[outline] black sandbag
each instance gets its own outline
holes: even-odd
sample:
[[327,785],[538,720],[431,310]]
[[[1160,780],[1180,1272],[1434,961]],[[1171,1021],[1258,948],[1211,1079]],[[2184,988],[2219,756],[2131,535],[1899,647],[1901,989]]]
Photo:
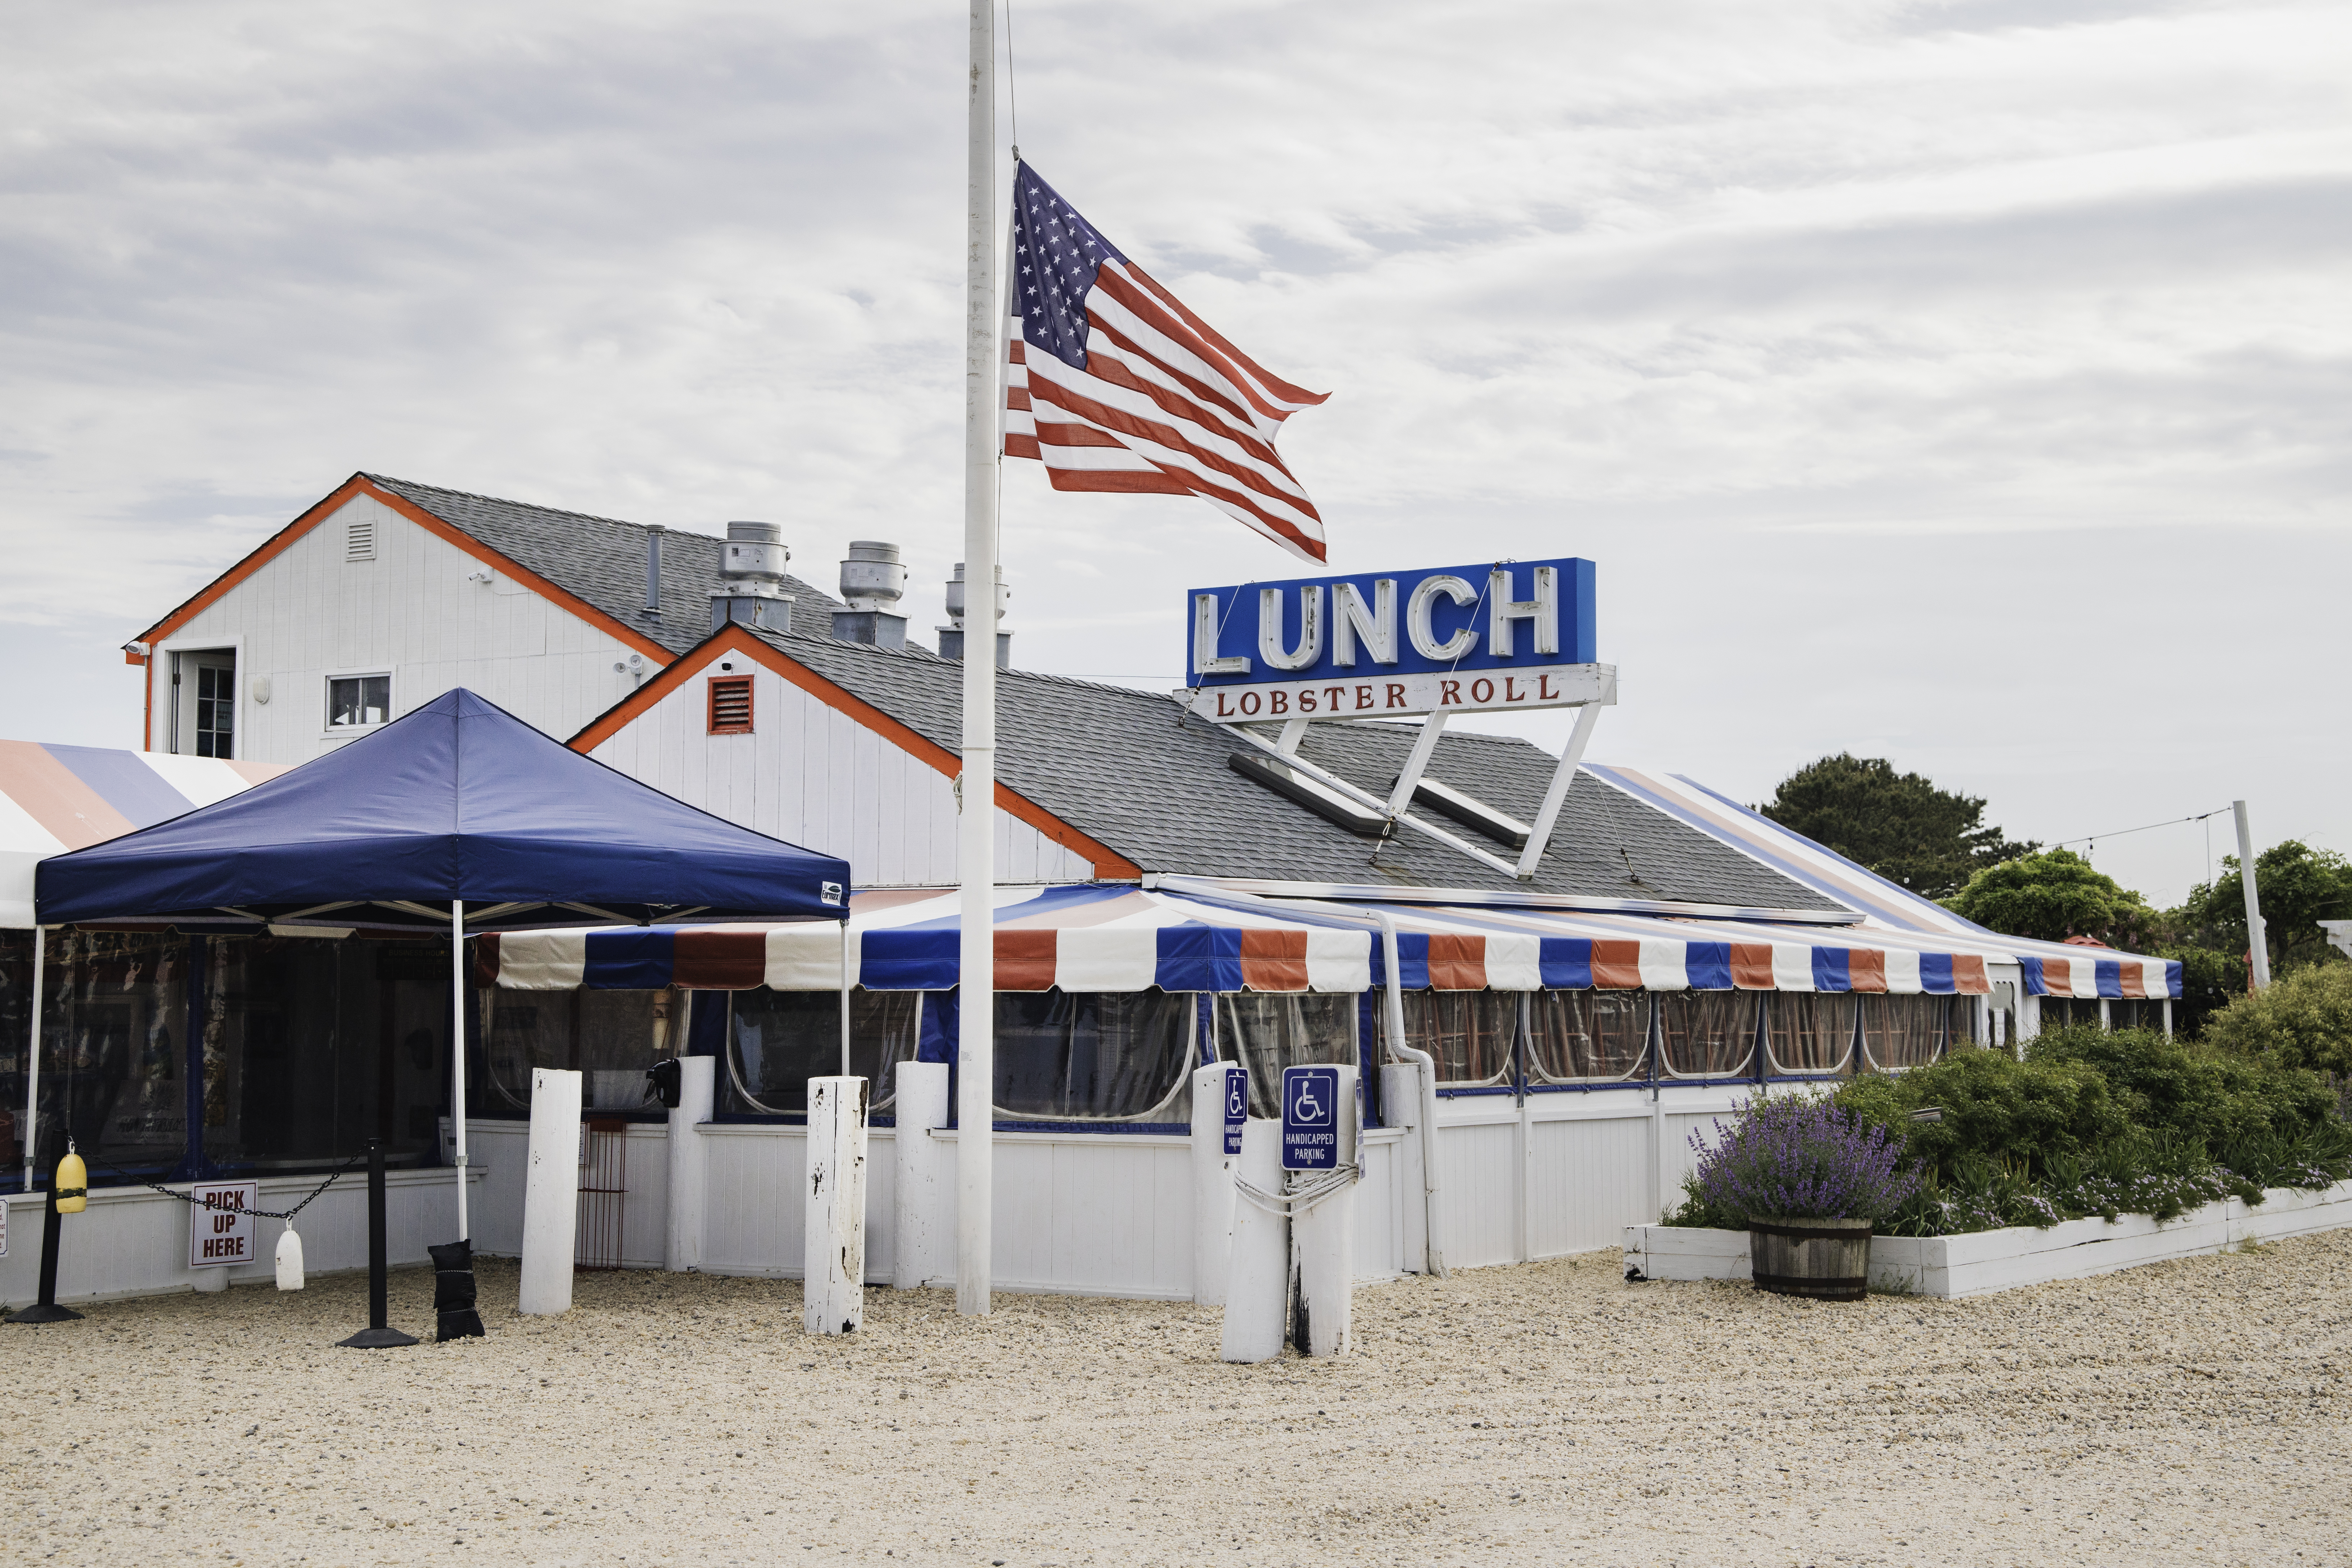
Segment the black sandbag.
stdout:
[[469,1306],[438,1312],[436,1342],[444,1342],[467,1337],[486,1337],[486,1331],[477,1309]]
[[470,1242],[463,1240],[427,1247],[436,1270],[435,1304],[437,1315],[437,1342],[467,1337],[483,1337],[487,1334],[477,1310],[477,1286],[471,1265]]

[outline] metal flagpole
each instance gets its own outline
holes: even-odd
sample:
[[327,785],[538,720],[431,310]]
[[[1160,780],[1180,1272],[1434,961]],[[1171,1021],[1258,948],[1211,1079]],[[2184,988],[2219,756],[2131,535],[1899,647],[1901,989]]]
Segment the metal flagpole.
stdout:
[[2260,910],[2255,864],[2246,801],[2233,801],[2232,805],[2241,864],[2241,879],[2249,934],[2250,989],[2257,993],[2268,988],[2271,981],[2267,952],[2266,928]]
[[458,1241],[470,1238],[467,1186],[467,1124],[464,943],[464,900],[454,900],[452,909],[452,1057],[453,1067],[452,1124],[454,1157],[457,1184],[457,1199]]
[[34,1189],[37,1121],[37,1100],[40,1069],[40,1029],[43,1001],[46,929],[37,924],[33,927],[34,945],[26,1117],[20,1131],[24,1158],[23,1190],[29,1194]]
[[961,912],[957,1166],[958,1310],[969,1316],[990,1312],[992,1184],[993,812],[997,512],[1003,311],[997,294],[992,0],[971,0],[969,38],[965,502],[962,758],[959,784]]

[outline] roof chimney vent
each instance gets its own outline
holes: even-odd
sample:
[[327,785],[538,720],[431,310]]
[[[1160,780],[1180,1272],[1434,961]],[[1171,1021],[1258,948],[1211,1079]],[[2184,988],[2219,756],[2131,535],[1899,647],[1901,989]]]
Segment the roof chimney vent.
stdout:
[[840,566],[839,585],[846,608],[833,613],[833,634],[835,639],[903,649],[907,617],[893,611],[904,592],[905,572],[897,544],[883,542],[854,541]]
[[754,521],[730,521],[720,559],[720,587],[710,595],[711,629],[714,633],[730,621],[759,630],[789,633],[793,597],[783,593],[790,551],[782,542],[778,524]]
[[[946,606],[951,624],[938,629],[940,657],[961,660],[964,655],[964,628],[967,614],[965,564],[958,562],[946,586]],[[1009,598],[1009,588],[1003,581],[1002,563],[996,567],[995,619],[1002,621]],[[1009,668],[1011,632],[996,632],[996,661],[999,668]]]
[[646,574],[646,604],[640,614],[645,618],[658,619],[660,616],[660,585],[661,543],[666,529],[661,525],[650,525],[647,530],[647,552]]

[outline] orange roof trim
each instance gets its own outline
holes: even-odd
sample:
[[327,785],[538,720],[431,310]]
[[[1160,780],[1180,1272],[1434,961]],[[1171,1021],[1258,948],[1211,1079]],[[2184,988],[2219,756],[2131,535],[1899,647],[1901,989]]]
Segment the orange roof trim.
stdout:
[[[724,654],[741,654],[951,778],[960,775],[961,757],[731,623],[639,687],[567,742],[574,750],[587,755]],[[1141,868],[1109,847],[999,781],[995,787],[996,805],[1063,847],[1090,860],[1096,876],[1105,879],[1139,879]]]

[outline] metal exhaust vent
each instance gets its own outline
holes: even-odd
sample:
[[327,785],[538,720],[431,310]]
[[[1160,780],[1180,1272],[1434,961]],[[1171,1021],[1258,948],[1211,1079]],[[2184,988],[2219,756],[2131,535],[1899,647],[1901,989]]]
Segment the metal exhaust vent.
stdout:
[[1388,826],[1383,816],[1332,790],[1303,772],[1267,757],[1251,752],[1238,752],[1229,754],[1228,763],[1233,771],[1311,811],[1351,833],[1368,838],[1382,837]]

